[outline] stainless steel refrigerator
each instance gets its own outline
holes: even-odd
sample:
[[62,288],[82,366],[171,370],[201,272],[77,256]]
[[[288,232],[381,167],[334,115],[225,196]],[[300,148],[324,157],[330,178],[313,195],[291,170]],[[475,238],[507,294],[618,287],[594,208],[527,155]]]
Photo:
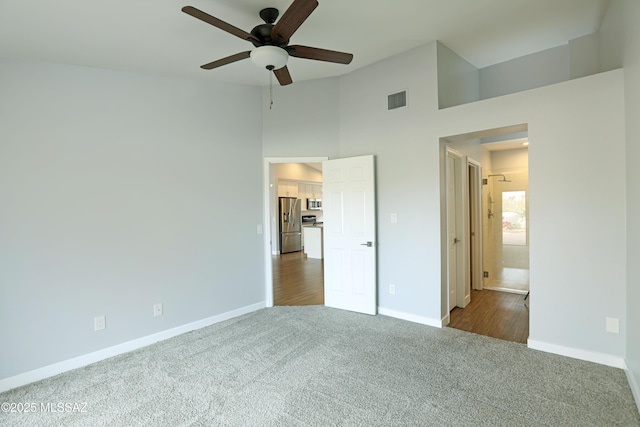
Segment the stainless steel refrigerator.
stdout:
[[300,251],[302,250],[301,205],[301,200],[291,197],[279,197],[279,204],[280,253],[286,253]]

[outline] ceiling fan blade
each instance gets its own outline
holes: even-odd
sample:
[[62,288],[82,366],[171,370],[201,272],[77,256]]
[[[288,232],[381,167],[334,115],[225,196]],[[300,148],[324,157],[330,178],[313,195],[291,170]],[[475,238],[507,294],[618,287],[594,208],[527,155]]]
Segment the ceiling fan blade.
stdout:
[[279,69],[273,71],[281,86],[289,85],[293,82],[290,74],[286,65],[285,66]]
[[295,57],[330,62],[344,64],[349,64],[353,58],[353,54],[329,50],[299,45],[293,45],[286,48],[289,54],[290,55]]
[[254,36],[247,32],[223,21],[204,12],[191,6],[186,6],[181,9],[185,13],[212,25],[220,29],[238,37],[245,40],[257,40]]
[[272,28],[271,38],[278,43],[286,42],[308,17],[318,5],[318,0],[294,0],[294,1]]
[[207,64],[202,65],[201,68],[209,70],[225,65],[244,59],[249,58],[250,56],[250,51],[246,51],[244,52],[238,53],[225,58],[220,59]]

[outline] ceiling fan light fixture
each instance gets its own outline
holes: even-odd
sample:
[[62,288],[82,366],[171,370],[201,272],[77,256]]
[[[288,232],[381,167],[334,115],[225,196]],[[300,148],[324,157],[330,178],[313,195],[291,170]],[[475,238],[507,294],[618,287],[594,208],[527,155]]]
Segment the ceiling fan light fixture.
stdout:
[[270,45],[257,47],[251,51],[250,55],[252,62],[262,68],[273,69],[279,69],[286,66],[289,55],[287,51],[279,47]]

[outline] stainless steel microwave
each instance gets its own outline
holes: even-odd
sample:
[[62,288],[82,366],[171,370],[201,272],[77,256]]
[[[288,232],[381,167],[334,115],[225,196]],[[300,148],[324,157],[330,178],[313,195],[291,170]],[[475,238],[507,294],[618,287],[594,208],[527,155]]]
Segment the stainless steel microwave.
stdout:
[[317,199],[309,198],[307,200],[307,210],[321,210],[322,208],[322,204],[321,199]]

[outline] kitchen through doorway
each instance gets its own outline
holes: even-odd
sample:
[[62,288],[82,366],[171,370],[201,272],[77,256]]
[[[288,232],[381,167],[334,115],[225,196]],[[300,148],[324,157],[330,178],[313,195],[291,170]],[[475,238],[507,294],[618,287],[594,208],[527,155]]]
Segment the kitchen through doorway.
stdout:
[[[280,158],[278,159],[265,159],[265,169],[268,173],[265,207],[270,223],[266,231],[270,236],[268,252],[270,258],[266,263],[267,293],[267,306],[282,305],[324,305],[324,262],[322,252],[322,161],[327,158]],[[286,238],[286,246],[283,242],[282,238]]]

